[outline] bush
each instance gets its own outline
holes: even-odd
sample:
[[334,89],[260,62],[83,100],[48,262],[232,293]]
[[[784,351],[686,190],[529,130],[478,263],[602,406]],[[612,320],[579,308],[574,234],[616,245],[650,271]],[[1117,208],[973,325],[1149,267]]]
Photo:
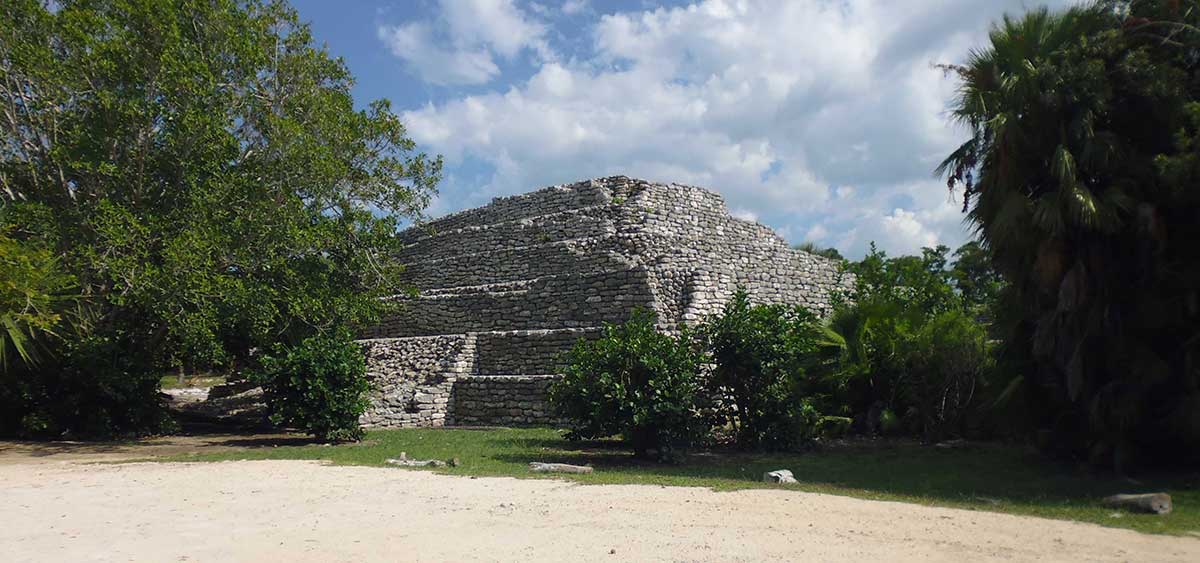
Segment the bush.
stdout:
[[985,328],[961,311],[952,310],[939,315],[923,325],[912,338],[907,352],[908,376],[901,388],[904,401],[919,417],[916,423],[918,431],[929,441],[938,441],[950,433],[963,431],[961,422],[973,404],[978,388],[986,383],[985,376],[991,369],[993,361],[988,347]]
[[12,238],[0,226],[0,370],[7,370],[14,356],[26,365],[36,364],[39,357],[38,348],[46,345],[47,340],[55,338],[63,317],[62,310],[72,300],[71,293],[76,284],[72,276],[62,271],[57,259],[44,246]]
[[361,349],[353,340],[348,330],[341,329],[330,334],[309,337],[296,346],[262,358],[261,369],[252,378],[263,386],[272,422],[301,429],[323,440],[338,441],[346,440],[357,441],[365,434],[357,421],[368,405],[366,394],[369,389],[364,358]]
[[716,399],[720,411],[735,428],[737,441],[743,447],[777,449],[791,448],[815,436],[821,413],[818,407],[824,404],[828,410],[832,383],[827,374],[827,361],[836,356],[839,345],[815,315],[803,308],[780,305],[751,305],[747,293],[739,288],[721,314],[708,319],[701,332],[716,364],[706,384]]
[[951,434],[965,431],[965,421],[979,402],[975,400],[977,390],[986,384],[994,363],[987,341],[987,325],[978,321],[979,311],[987,307],[986,297],[972,297],[980,302],[964,302],[963,289],[951,285],[951,278],[962,272],[961,278],[989,280],[988,274],[977,267],[956,262],[953,270],[946,270],[946,247],[923,250],[922,256],[891,258],[874,249],[861,261],[849,265],[856,275],[855,288],[837,306],[830,324],[846,342],[841,368],[846,385],[840,400],[861,423],[862,430],[917,434],[932,442]]
[[568,354],[564,377],[552,386],[549,393],[550,403],[557,415],[567,420],[571,427],[568,439],[589,439],[621,435],[630,443],[636,455],[643,458],[656,449],[659,459],[670,459],[677,449],[691,446],[704,436],[709,426],[706,421],[706,399],[699,375],[702,358],[688,333],[673,337],[656,331],[654,314],[638,309],[624,325],[606,325],[602,337],[591,341],[580,339]]
[[844,437],[851,431],[852,419],[848,417],[832,416],[822,416],[817,424],[817,435],[822,438],[828,439]]
[[28,438],[111,438],[167,432],[176,427],[158,393],[160,374],[135,354],[130,354],[128,345],[107,336],[76,336],[55,341],[36,366],[20,365],[0,373],[0,434]]

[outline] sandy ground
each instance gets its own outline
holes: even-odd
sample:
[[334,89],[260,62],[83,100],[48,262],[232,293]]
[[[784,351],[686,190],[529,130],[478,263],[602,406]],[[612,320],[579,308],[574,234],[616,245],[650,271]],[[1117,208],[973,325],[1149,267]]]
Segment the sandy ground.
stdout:
[[8,463],[0,464],[0,548],[4,561],[757,561],[770,560],[976,561],[981,560],[1200,561],[1200,539],[1148,535],[1084,524],[797,492],[764,490],[718,493],[704,489],[642,486],[579,486],[560,481],[453,477],[412,470],[334,466],[298,461],[227,462],[212,464],[141,464],[97,465],[39,457],[20,464],[10,452]]

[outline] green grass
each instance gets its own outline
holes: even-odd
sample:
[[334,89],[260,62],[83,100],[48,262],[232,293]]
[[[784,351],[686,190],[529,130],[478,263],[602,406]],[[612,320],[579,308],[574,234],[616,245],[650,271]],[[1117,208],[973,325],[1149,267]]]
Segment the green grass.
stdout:
[[[163,458],[170,461],[209,461],[279,459],[321,459],[340,464],[379,465],[405,451],[412,459],[460,459],[461,466],[434,470],[455,475],[545,478],[528,472],[526,465],[532,461],[590,464],[597,468],[595,474],[553,476],[586,484],[632,484],[709,487],[719,491],[772,487],[759,481],[763,472],[787,467],[801,483],[788,488],[872,499],[887,500],[1083,521],[1153,533],[1200,535],[1200,493],[1197,476],[1146,476],[1137,484],[1050,462],[1033,452],[1011,446],[982,444],[947,450],[910,443],[875,442],[833,447],[803,454],[753,454],[729,452],[694,453],[683,465],[661,465],[635,460],[614,442],[572,443],[562,439],[558,431],[550,429],[413,429],[370,432],[364,443],[336,445],[307,444],[301,439],[276,443],[247,441],[243,450]],[[1136,514],[1103,507],[1097,500],[1111,493],[1165,491],[1172,495],[1176,511],[1166,516]]]

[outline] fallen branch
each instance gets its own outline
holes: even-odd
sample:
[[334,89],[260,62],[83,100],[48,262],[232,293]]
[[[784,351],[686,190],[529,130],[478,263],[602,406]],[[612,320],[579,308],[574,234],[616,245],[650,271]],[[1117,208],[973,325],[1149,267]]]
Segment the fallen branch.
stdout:
[[1119,494],[1106,497],[1102,500],[1106,505],[1155,514],[1169,514],[1173,509],[1171,496],[1164,493],[1151,493],[1147,494]]
[[541,473],[565,473],[588,474],[593,473],[593,468],[589,466],[582,466],[558,463],[552,463],[530,462],[529,467],[530,471]]

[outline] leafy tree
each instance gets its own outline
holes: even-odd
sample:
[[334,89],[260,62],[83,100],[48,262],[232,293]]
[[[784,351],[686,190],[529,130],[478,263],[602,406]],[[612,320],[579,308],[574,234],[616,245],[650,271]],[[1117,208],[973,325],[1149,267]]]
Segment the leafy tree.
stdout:
[[[114,349],[86,360],[71,356],[95,348],[65,346],[53,353],[59,363],[112,373],[153,372],[182,364],[217,367],[250,358],[251,351],[374,320],[388,304],[379,297],[396,292],[398,266],[386,258],[398,247],[394,234],[400,219],[420,214],[439,177],[441,162],[419,153],[385,100],[357,110],[350,94],[353,81],[344,63],[315,46],[309,29],[284,2],[256,0],[62,0],[48,5],[34,0],[13,0],[0,6],[0,103],[8,117],[0,121],[0,226],[15,229],[13,237],[46,246],[63,271],[72,275],[96,318],[83,338],[98,338]],[[129,401],[156,402],[153,387]],[[116,365],[114,358],[139,358],[138,366]],[[57,369],[48,364],[28,377],[46,376]]]
[[720,314],[707,319],[701,330],[704,342],[712,356],[713,367],[707,384],[719,410],[733,425],[739,445],[752,448],[783,449],[792,448],[815,436],[821,415],[842,414],[831,402],[832,390],[838,383],[830,381],[830,362],[837,357],[842,341],[824,327],[817,316],[803,308],[780,305],[752,305],[746,290],[739,288]]
[[865,431],[908,430],[931,440],[940,439],[949,433],[963,430],[960,423],[975,401],[976,389],[986,385],[990,362],[984,326],[964,313],[964,295],[954,287],[955,271],[947,268],[948,247],[924,248],[921,256],[890,257],[873,246],[861,261],[849,263],[846,268],[856,276],[853,290],[837,298],[830,325],[845,341],[841,366],[844,389],[840,399]]
[[67,306],[74,280],[67,274],[60,271],[54,256],[46,248],[37,248],[14,239],[0,231],[0,369],[7,370],[14,352],[26,365],[35,364],[39,355],[38,348],[45,345],[45,339],[54,337],[63,319],[62,309]]
[[299,428],[323,440],[337,441],[360,440],[364,433],[357,421],[368,405],[365,395],[369,389],[364,356],[348,330],[342,329],[333,334],[308,337],[295,347],[282,346],[276,353],[263,357],[261,368],[252,378],[263,386],[271,413],[271,420],[276,424]]
[[699,373],[703,357],[686,331],[677,338],[657,331],[653,313],[638,309],[624,325],[606,324],[602,338],[594,340],[580,339],[568,354],[564,377],[550,388],[549,400],[556,413],[570,424],[569,439],[587,439],[621,435],[629,442],[636,455],[645,458],[653,449],[661,460],[671,459],[676,451],[696,443],[708,430],[706,398]]
[[951,283],[952,275],[947,268],[948,247],[923,248],[920,256],[889,257],[872,242],[867,254],[862,260],[847,264],[846,270],[854,275],[854,288],[845,294],[835,296],[835,301],[847,301],[855,303],[876,301],[896,303],[906,309],[926,315],[932,315],[961,306],[961,296]]
[[992,265],[991,257],[978,241],[972,240],[962,245],[953,253],[955,260],[949,273],[954,285],[960,296],[965,310],[985,321],[990,322],[994,317],[996,304],[1004,282]]
[[1008,282],[1001,297],[1008,336],[1004,361],[1020,375],[1014,385],[1023,388],[1046,442],[1124,467],[1143,454],[1179,461],[1200,450],[1200,301],[1196,298],[1200,272],[1200,191],[1195,189],[1198,121],[1200,13],[1194,3],[1171,0],[1119,1],[1111,0],[1055,11],[1040,9],[996,23],[987,46],[971,53],[966,65],[945,67],[961,81],[953,116],[971,130],[971,137],[940,165],[952,188],[962,186],[965,208],[996,268]]
[[949,310],[931,318],[917,329],[906,342],[904,363],[906,378],[898,388],[912,427],[930,442],[936,442],[952,434],[965,432],[966,417],[974,407],[979,406],[977,398],[985,393],[993,362],[984,328],[975,318],[960,310]]

